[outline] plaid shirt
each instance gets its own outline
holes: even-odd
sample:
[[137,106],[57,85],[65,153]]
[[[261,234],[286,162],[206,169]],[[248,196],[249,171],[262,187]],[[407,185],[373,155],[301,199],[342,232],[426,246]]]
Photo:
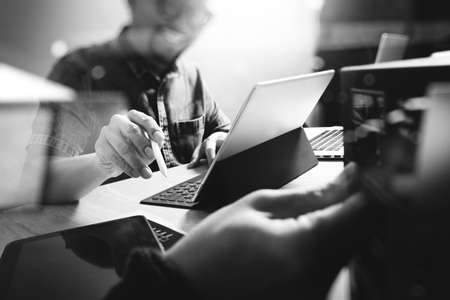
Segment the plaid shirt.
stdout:
[[[162,128],[166,137],[166,143],[162,150],[167,164],[170,167],[189,162],[196,147],[212,133],[220,131],[229,132],[230,121],[218,107],[207,91],[198,69],[178,61],[165,76],[160,77],[151,72],[151,66],[142,59],[134,55],[121,35],[118,39],[104,44],[77,50],[61,59],[51,71],[49,78],[85,94],[103,92],[119,92],[127,97],[127,109],[135,109],[146,113],[154,118]],[[107,119],[84,103],[90,100],[68,105],[60,109],[54,129],[51,133],[42,132],[38,126],[34,126],[33,134],[30,145],[42,145],[51,147],[56,156],[73,156],[95,152],[95,143],[100,133],[101,128],[109,123],[109,118],[114,112],[113,108]]]

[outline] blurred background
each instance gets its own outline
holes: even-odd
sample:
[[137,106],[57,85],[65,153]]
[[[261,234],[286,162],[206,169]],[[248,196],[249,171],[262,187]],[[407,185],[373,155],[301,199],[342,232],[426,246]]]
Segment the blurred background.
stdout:
[[[450,10],[446,0],[395,0],[225,0],[209,0],[215,17],[197,41],[185,54],[186,58],[196,63],[201,69],[212,93],[227,114],[233,117],[255,82],[279,77],[296,75],[312,71],[373,62],[380,37],[383,32],[401,33],[409,35],[411,40],[406,57],[419,57],[426,56],[435,51],[450,49]],[[125,0],[1,0],[2,8],[0,12],[0,61],[45,77],[56,59],[75,48],[105,41],[116,36],[122,26],[126,24],[129,16]],[[335,83],[321,100],[321,104],[310,120],[311,125],[340,125],[338,98],[333,86],[337,86],[338,78]]]

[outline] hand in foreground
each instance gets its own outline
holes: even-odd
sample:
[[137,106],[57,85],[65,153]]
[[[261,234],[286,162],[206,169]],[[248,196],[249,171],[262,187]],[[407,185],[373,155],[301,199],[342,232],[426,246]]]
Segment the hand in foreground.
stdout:
[[100,135],[95,145],[96,153],[102,167],[105,170],[112,176],[116,176],[123,172],[132,177],[142,177],[146,179],[152,177],[152,172],[148,166],[155,160],[154,155],[149,138],[155,141],[161,146],[164,141],[164,135],[161,129],[153,118],[141,112],[135,110],[131,110],[125,115],[114,115],[108,125],[102,128]]
[[217,132],[212,134],[205,140],[204,140],[202,144],[195,149],[191,162],[188,164],[188,168],[192,169],[197,167],[200,165],[201,159],[206,158],[210,167],[214,160],[218,151],[223,144],[228,134],[224,132]]
[[284,299],[296,296],[301,299],[323,299],[338,272],[347,262],[356,246],[366,238],[367,221],[366,214],[367,202],[361,194],[355,193],[355,179],[357,171],[355,165],[350,165],[334,182],[319,191],[304,193],[291,190],[279,191],[264,190],[253,193],[210,216],[167,253],[167,258],[179,267],[195,290],[203,297],[213,299]]

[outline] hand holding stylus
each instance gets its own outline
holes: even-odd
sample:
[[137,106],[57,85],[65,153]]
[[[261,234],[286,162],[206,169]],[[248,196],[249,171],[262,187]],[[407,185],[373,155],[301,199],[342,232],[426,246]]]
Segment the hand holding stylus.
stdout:
[[156,159],[162,173],[167,173],[160,149],[164,142],[164,133],[155,120],[151,117],[141,112],[135,110],[131,110],[125,115],[121,115],[117,114],[112,117],[109,124],[102,128],[100,135],[95,145],[96,154],[101,166],[111,177],[116,176],[123,172],[130,176],[135,178],[140,177],[147,179],[153,175],[149,165]]

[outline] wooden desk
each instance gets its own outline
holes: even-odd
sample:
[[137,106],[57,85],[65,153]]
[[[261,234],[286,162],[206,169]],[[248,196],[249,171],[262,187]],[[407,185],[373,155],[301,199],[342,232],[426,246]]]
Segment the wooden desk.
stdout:
[[[208,215],[202,211],[144,205],[139,204],[140,200],[201,173],[205,169],[188,170],[185,166],[169,169],[169,178],[164,178],[160,173],[155,173],[152,179],[148,180],[138,179],[131,179],[99,187],[76,204],[56,206],[46,206],[38,208],[28,207],[17,208],[0,213],[0,251],[2,252],[6,244],[14,240],[51,232],[134,215],[143,215],[150,219],[165,225],[188,233],[194,226]],[[327,183],[333,179],[342,169],[344,165],[340,162],[321,162],[318,166],[291,182],[283,188],[311,189]]]
[[[155,173],[152,179],[148,180],[138,179],[131,179],[99,187],[76,204],[56,206],[46,206],[38,208],[28,207],[17,208],[0,213],[0,251],[3,252],[4,247],[11,241],[42,234],[100,222],[135,215],[143,215],[152,220],[187,233],[208,214],[202,211],[144,205],[139,204],[140,200],[199,174],[206,168],[201,168],[194,170],[188,170],[185,166],[169,169],[169,178],[164,178],[160,173]],[[282,188],[293,188],[306,190],[316,188],[329,182],[337,176],[343,168],[343,162],[320,162],[318,166],[291,182]],[[349,299],[348,284],[348,274],[345,269],[335,282],[328,299],[338,300]]]

